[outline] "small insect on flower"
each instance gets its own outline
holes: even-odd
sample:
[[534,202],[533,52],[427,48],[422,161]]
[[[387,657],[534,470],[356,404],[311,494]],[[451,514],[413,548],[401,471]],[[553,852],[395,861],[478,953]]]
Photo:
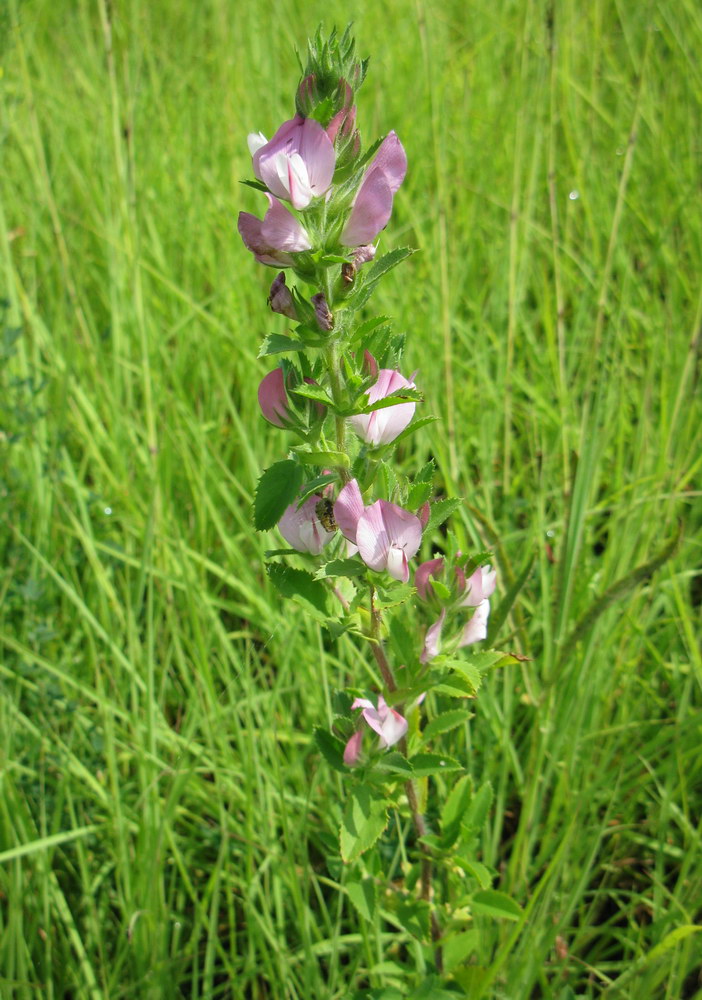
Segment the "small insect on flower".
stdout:
[[329,498],[321,498],[316,505],[315,512],[317,517],[327,532],[335,532],[338,528],[334,515],[334,504]]

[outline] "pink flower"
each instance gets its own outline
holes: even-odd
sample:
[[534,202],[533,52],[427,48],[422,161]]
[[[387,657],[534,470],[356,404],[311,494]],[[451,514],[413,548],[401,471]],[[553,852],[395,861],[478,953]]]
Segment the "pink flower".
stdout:
[[438,656],[441,649],[441,638],[442,630],[447,610],[443,609],[438,620],[428,628],[425,637],[424,645],[420,660],[421,663],[426,663]]
[[492,595],[496,586],[496,570],[489,567],[482,566],[477,568],[473,573],[465,585],[465,597],[461,602],[461,606],[478,607],[481,603]]
[[[415,402],[400,403],[365,414],[361,414],[350,417],[349,421],[356,432],[365,442],[373,446],[383,445],[392,442],[408,425],[412,419],[416,406]],[[378,373],[378,379],[371,387],[368,393],[369,404],[373,404],[389,396],[400,388],[414,388],[414,383],[404,378],[399,372],[388,369],[381,369]]]
[[277,368],[265,376],[259,385],[258,394],[258,401],[262,412],[265,419],[275,426],[285,428],[290,420],[289,402],[285,384],[284,374],[281,368]]
[[[351,709],[363,708],[362,714],[365,721],[380,737],[379,748],[386,748],[392,746],[401,740],[407,732],[408,726],[407,720],[395,710],[388,706],[381,694],[378,698],[377,709],[369,699],[358,698],[352,703]],[[360,739],[357,747],[360,751]]]
[[296,550],[319,555],[323,548],[327,544],[334,538],[335,532],[327,531],[318,518],[316,509],[321,497],[314,494],[299,508],[294,504],[289,506],[284,513],[278,525],[281,533],[286,541]]
[[415,555],[421,543],[422,527],[418,518],[409,512],[385,500],[379,500],[365,509],[356,526],[356,542],[362,559],[370,568],[376,571],[386,570],[394,579],[406,583],[409,578],[408,559]]
[[240,212],[238,220],[238,230],[247,249],[251,251],[259,262],[270,266],[279,267],[293,266],[294,261],[291,254],[311,249],[312,245],[305,231],[298,221],[291,215],[277,199],[267,195],[270,205],[262,221],[248,212]]
[[[296,117],[282,124],[270,141],[257,147],[253,153],[253,167],[256,177],[264,183],[274,196],[290,201],[296,210],[306,209],[313,197],[324,195],[332,183],[336,160],[333,142],[319,123],[311,118]],[[254,139],[254,146],[261,137],[260,133]]]
[[355,546],[356,542],[356,531],[359,520],[365,509],[357,480],[352,479],[340,491],[334,505],[334,517],[339,529],[344,537]]
[[363,246],[371,243],[388,223],[392,211],[393,197],[404,179],[407,167],[407,160],[405,152],[395,132],[391,131],[382,142],[364,177],[356,196],[351,213],[341,236],[342,245],[352,247]]
[[487,636],[487,623],[490,611],[490,603],[488,599],[483,599],[477,606],[472,618],[464,627],[458,646],[460,648],[484,640]]
[[343,755],[343,761],[348,766],[353,766],[357,763],[360,756],[363,734],[360,729],[352,735],[346,744]]
[[433,591],[431,584],[431,577],[436,578],[443,572],[445,561],[443,557],[439,557],[434,559],[423,562],[415,571],[415,586],[421,599],[426,600],[432,595]]

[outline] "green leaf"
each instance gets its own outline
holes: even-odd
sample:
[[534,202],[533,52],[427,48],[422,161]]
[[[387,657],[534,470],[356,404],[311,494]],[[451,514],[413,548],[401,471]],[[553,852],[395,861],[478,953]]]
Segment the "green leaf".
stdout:
[[[464,659],[456,657],[445,658],[438,659],[436,666],[441,669],[453,671],[454,675],[452,679],[455,684],[457,679],[466,690],[472,695],[476,693],[480,686],[482,681],[482,672],[468,658]],[[443,683],[452,683],[448,679]]]
[[416,251],[406,247],[404,248],[395,248],[374,261],[368,270],[366,276],[366,285],[377,282],[386,274],[404,260],[411,256]]
[[389,625],[390,642],[397,657],[397,662],[407,665],[413,664],[417,662],[416,637],[408,629],[399,616],[402,612],[391,618]]
[[340,850],[343,860],[347,862],[353,861],[375,844],[387,825],[388,819],[387,809],[385,800],[375,795],[369,787],[361,785],[354,789],[347,802],[340,831]]
[[471,907],[474,913],[483,915],[512,920],[519,920],[522,916],[523,912],[518,903],[505,893],[491,889],[477,891],[471,898]]
[[240,180],[240,183],[245,186],[248,186],[256,190],[266,193],[268,189],[264,183],[258,180],[252,180],[246,179],[244,180]]
[[457,709],[440,714],[429,722],[425,727],[422,734],[425,741],[432,740],[437,736],[450,731],[455,728],[463,724],[471,718],[472,713],[465,709]]
[[329,615],[327,604],[328,591],[321,582],[315,580],[311,574],[305,571],[278,564],[267,565],[268,576],[278,591],[284,596],[297,601],[316,619],[325,623]]
[[460,778],[454,785],[446,799],[442,808],[441,819],[442,845],[447,849],[453,845],[459,836],[463,817],[469,806],[473,792],[473,785],[471,776],[467,775]]
[[362,918],[368,921],[372,920],[375,914],[377,893],[375,881],[371,878],[366,878],[359,882],[348,882],[345,888],[352,903]]
[[354,332],[350,341],[350,346],[355,346],[366,337],[379,327],[385,324],[389,323],[389,317],[385,316],[378,316],[369,319],[361,323]]
[[416,389],[409,387],[402,387],[387,396],[380,399],[373,403],[368,403],[368,393],[365,393],[361,400],[348,415],[365,414],[411,401],[418,402],[424,402],[424,395]]
[[382,592],[378,592],[375,602],[375,606],[377,610],[388,609],[399,606],[407,602],[416,592],[415,588],[408,584],[399,584],[395,586],[388,585]]
[[490,888],[493,882],[494,876],[486,866],[476,860],[463,858],[459,856],[454,856],[454,860],[456,864],[468,874],[474,877],[482,889]]
[[464,660],[460,660],[452,661],[453,668],[461,670],[458,664],[468,665],[472,671],[477,671],[481,676],[494,669],[516,663],[518,662],[518,658],[511,653],[492,649],[487,649],[473,653]]
[[433,491],[433,485],[428,482],[420,482],[413,483],[408,494],[407,505],[407,509],[414,511],[419,508],[430,499]]
[[281,334],[270,334],[264,340],[257,356],[259,358],[290,352],[298,352],[306,350],[307,345],[303,342]]
[[311,465],[321,467],[332,466],[346,468],[350,468],[350,461],[348,456],[344,452],[332,451],[323,451],[295,451],[298,461],[304,465]]
[[411,777],[414,773],[413,768],[409,761],[400,752],[392,752],[382,756],[377,760],[375,765],[377,769],[399,773],[407,777]]
[[290,391],[298,396],[318,402],[325,406],[333,409],[334,405],[333,401],[324,388],[318,385],[306,383],[300,384]]
[[430,753],[419,753],[410,758],[410,763],[413,769],[415,777],[421,777],[447,773],[452,771],[463,770],[463,766],[455,759],[446,755]]
[[493,798],[493,790],[489,781],[486,781],[475,794],[472,799],[468,808],[464,813],[463,820],[464,825],[475,830],[481,830],[485,826]]
[[442,941],[443,961],[445,971],[449,972],[462,963],[474,952],[478,951],[480,940],[476,928],[456,934],[450,935]]
[[355,558],[339,559],[331,560],[318,569],[314,578],[318,580],[326,578],[339,577],[355,578],[365,573],[365,566]]
[[430,513],[428,523],[423,532],[428,536],[442,524],[462,505],[463,501],[461,498],[446,498],[437,501],[430,506]]
[[338,477],[335,473],[327,473],[307,482],[301,487],[297,501],[299,507],[307,499],[314,494],[322,492],[323,488],[328,484],[336,482]]
[[399,903],[396,913],[397,919],[405,930],[418,940],[423,941],[429,939],[430,913],[430,904],[425,900],[404,900]]
[[297,463],[291,460],[284,460],[273,465],[263,473],[258,482],[254,503],[254,524],[257,531],[268,530],[277,524],[287,507],[295,501],[303,478],[303,471]]
[[436,692],[448,695],[455,698],[474,698],[477,690],[476,686],[458,674],[454,674],[441,678],[438,682],[432,683],[432,687]]
[[327,730],[317,726],[314,731],[314,740],[320,752],[329,765],[336,770],[344,773],[348,770],[343,761],[344,743]]
[[413,420],[411,424],[399,435],[394,440],[393,447],[395,447],[417,431],[437,421],[440,418],[430,415]]

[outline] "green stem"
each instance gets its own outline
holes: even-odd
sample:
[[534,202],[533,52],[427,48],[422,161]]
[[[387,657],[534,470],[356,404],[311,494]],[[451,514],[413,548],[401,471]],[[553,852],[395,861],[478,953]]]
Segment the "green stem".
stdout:
[[[337,341],[332,341],[325,353],[325,360],[329,374],[332,399],[337,406],[341,406],[343,402],[343,388],[341,382],[339,349]],[[344,417],[335,416],[336,442],[337,449],[341,454],[346,454],[346,422]],[[348,469],[341,467],[336,467],[343,484],[348,483],[351,477]]]
[[[413,781],[409,780],[404,784],[413,824],[417,835],[422,856],[421,864],[420,897],[431,904],[433,899],[432,871],[432,860],[428,847],[420,841],[426,836],[427,831],[425,819],[419,807],[416,789]],[[370,590],[371,633],[371,645],[375,659],[388,692],[392,693],[397,690],[397,684],[382,643],[382,613],[374,606],[374,589],[371,585]],[[441,937],[441,929],[435,910],[431,908],[431,934],[435,947],[435,959],[437,970],[441,973],[443,964],[441,947],[438,943]],[[407,739],[403,738],[400,744],[401,751],[407,759],[408,753]],[[398,706],[398,711],[402,711],[402,706]]]

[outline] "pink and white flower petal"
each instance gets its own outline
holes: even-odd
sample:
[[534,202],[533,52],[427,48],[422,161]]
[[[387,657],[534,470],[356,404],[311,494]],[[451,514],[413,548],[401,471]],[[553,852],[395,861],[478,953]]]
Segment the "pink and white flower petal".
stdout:
[[336,532],[328,532],[321,523],[316,513],[316,506],[320,498],[316,495],[311,497],[299,508],[294,504],[289,506],[284,513],[278,525],[280,531],[286,541],[296,550],[319,555],[324,547],[334,538]]
[[495,590],[497,573],[495,569],[483,566],[476,569],[466,583],[466,591],[465,596],[461,602],[461,606],[477,607],[484,600],[492,596]]
[[425,637],[424,645],[420,660],[421,663],[426,663],[438,656],[441,649],[441,638],[442,630],[446,615],[445,608],[436,622],[428,628]]
[[465,626],[459,644],[459,648],[484,640],[487,636],[487,626],[490,610],[490,603],[488,599],[483,599],[477,607],[470,621]]
[[296,218],[289,213],[279,200],[268,195],[269,207],[263,220],[261,228],[261,235],[268,245],[278,250],[290,253],[301,252],[311,249],[312,245],[305,230]]
[[[376,446],[392,442],[411,422],[416,406],[415,402],[401,403],[366,414],[356,415],[348,419],[356,432],[366,443]],[[399,372],[388,369],[381,369],[378,373],[378,378],[368,391],[368,398],[370,405],[386,398],[401,388],[414,388],[414,383],[404,378]]]
[[357,480],[352,479],[340,491],[334,505],[334,518],[341,532],[346,539],[356,545],[356,531],[359,520],[365,509]]
[[418,518],[409,512],[387,501],[379,500],[365,509],[358,522],[356,530],[356,542],[362,559],[370,568],[378,571],[387,570],[397,579],[407,583],[409,576],[407,560],[415,555],[421,543],[422,526]]
[[435,578],[440,575],[444,568],[445,562],[443,556],[423,562],[415,571],[415,586],[421,599],[426,600],[428,596],[431,596],[431,577]]
[[258,394],[258,401],[262,412],[265,419],[275,426],[284,428],[289,418],[289,406],[283,371],[278,367],[266,375],[259,385]]
[[371,170],[362,181],[351,212],[341,236],[341,243],[345,246],[354,247],[371,244],[388,222],[392,213],[393,193],[387,180],[382,172]]

